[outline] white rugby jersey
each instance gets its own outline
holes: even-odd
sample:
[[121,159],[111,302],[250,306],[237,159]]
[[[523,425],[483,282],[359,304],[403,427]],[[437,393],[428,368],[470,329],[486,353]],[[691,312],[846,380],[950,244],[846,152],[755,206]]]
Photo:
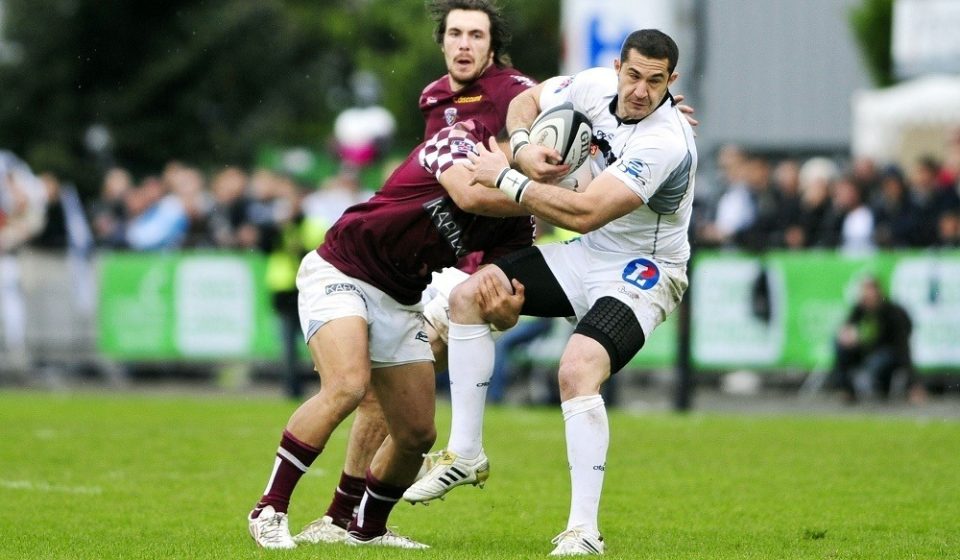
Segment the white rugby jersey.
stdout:
[[648,255],[667,265],[684,265],[689,257],[688,229],[691,215],[697,157],[693,131],[683,114],[668,99],[650,115],[635,123],[623,123],[616,117],[617,73],[611,68],[593,68],[571,76],[559,76],[546,81],[540,97],[541,111],[568,101],[592,121],[594,150],[590,163],[594,178],[601,173],[612,174],[641,198],[644,204],[628,214],[584,235],[581,241],[588,246],[601,251]]

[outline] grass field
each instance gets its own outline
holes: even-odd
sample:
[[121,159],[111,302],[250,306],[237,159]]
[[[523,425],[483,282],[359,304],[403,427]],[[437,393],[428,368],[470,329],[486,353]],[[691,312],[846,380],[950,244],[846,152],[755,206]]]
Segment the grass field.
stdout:
[[[432,545],[432,551],[370,550],[327,545],[278,552],[258,550],[247,535],[244,517],[264,486],[282,426],[295,405],[279,399],[209,396],[56,395],[0,391],[0,558],[182,558],[187,559],[226,558],[410,558],[477,559],[546,558],[552,537],[564,527],[568,503],[568,478],[559,410],[495,408],[488,412],[486,445],[493,471],[486,489],[458,488],[445,501],[427,507],[399,504],[391,520],[400,532]],[[612,439],[600,523],[612,558],[691,559],[729,558],[904,559],[960,558],[960,422],[857,417],[630,414],[611,412]],[[340,470],[346,430],[340,430],[299,487],[289,514],[294,531],[323,511]],[[449,408],[440,408],[440,432],[445,442]]]

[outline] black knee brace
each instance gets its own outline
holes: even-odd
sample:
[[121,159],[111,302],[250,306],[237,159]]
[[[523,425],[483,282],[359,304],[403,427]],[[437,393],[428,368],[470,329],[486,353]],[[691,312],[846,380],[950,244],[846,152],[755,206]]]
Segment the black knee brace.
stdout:
[[592,338],[602,345],[609,354],[611,363],[611,374],[615,373],[621,369],[632,359],[645,343],[645,335],[634,313],[630,307],[614,297],[607,296],[599,299],[578,324],[574,332]]

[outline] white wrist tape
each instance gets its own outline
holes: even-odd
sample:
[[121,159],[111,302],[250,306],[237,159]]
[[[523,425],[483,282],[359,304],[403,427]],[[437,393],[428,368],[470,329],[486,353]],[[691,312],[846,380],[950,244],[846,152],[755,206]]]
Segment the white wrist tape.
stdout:
[[522,195],[525,188],[531,181],[528,177],[516,170],[506,167],[498,174],[496,182],[497,187],[517,203],[521,201]]
[[517,154],[521,149],[529,144],[529,131],[525,128],[521,128],[513,131],[510,135],[510,145],[512,157],[515,158]]

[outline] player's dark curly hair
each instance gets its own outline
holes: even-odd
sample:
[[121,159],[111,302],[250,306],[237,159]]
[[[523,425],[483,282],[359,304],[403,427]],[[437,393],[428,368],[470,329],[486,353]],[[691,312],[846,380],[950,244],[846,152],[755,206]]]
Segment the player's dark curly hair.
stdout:
[[434,38],[437,43],[442,45],[446,29],[446,18],[450,11],[457,10],[481,11],[487,14],[490,21],[491,49],[494,55],[494,63],[500,67],[510,67],[512,63],[506,50],[512,38],[508,23],[502,14],[502,10],[495,0],[426,0],[426,9],[431,18],[436,24]]
[[676,67],[679,55],[678,47],[672,38],[666,34],[656,29],[643,29],[632,32],[625,40],[621,48],[620,60],[625,62],[631,49],[637,51],[642,55],[649,58],[668,60],[668,71],[671,75]]

